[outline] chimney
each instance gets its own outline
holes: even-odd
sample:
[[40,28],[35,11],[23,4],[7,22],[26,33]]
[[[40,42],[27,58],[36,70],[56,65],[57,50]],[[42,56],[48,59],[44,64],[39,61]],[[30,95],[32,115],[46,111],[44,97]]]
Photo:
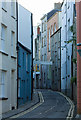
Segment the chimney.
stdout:
[[54,9],[61,9],[61,4],[63,3],[57,2],[59,3],[54,3]]
[[38,25],[37,30],[37,35],[41,34],[40,33],[40,27]]

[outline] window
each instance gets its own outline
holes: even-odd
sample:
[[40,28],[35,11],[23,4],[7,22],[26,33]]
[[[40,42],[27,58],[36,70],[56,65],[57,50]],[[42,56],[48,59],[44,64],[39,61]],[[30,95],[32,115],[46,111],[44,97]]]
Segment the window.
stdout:
[[51,26],[51,36],[53,33],[53,26]]
[[43,32],[44,29],[43,28],[44,24],[42,22],[42,34]]
[[35,51],[37,54],[37,39],[35,39]]
[[24,66],[24,52],[23,54],[23,68]]
[[18,97],[20,97],[20,79],[18,79]]
[[42,48],[43,46],[43,37],[42,39]]
[[26,54],[26,72],[28,69],[28,54]]
[[66,3],[65,5],[65,9],[64,13],[66,13]]
[[2,8],[6,13],[6,0],[2,0]]
[[6,38],[6,26],[2,24],[1,29],[1,48],[4,52],[5,50]]
[[49,52],[50,50],[50,28],[49,30]]
[[11,16],[14,17],[15,17],[15,2],[12,0],[11,1]]
[[44,31],[46,31],[46,20],[44,23]]
[[54,23],[54,32],[56,32],[56,23]]
[[57,76],[57,68],[55,68],[55,76]]
[[46,46],[46,36],[44,36],[44,46]]
[[70,18],[68,21],[68,40],[70,40]]
[[70,1],[68,1],[68,10],[70,7]]
[[0,97],[3,98],[5,97],[5,78],[6,72],[3,71],[2,70],[1,75],[0,87],[1,91],[0,89]]
[[57,47],[57,42],[55,42],[55,50],[56,52],[58,48]]
[[57,67],[57,61],[58,63],[57,59],[57,55],[55,58],[55,67]]
[[41,59],[43,62],[43,56],[42,54]]
[[58,48],[58,59],[60,59],[60,48]]
[[44,54],[44,62],[46,59],[46,54]]
[[45,72],[44,74],[44,85],[45,83]]
[[13,57],[14,53],[14,47],[15,43],[14,42],[15,38],[15,34],[12,30],[11,32],[11,54]]
[[65,38],[66,40],[66,32],[67,34],[66,29],[66,24],[65,27],[65,31],[64,29]]

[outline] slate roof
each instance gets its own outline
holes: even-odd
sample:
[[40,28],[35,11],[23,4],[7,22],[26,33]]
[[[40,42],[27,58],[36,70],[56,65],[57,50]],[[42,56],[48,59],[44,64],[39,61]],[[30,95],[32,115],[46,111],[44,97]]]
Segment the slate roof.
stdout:
[[54,9],[52,10],[51,11],[47,13],[47,20],[51,19],[49,18],[51,17],[57,12],[62,10],[56,9]]

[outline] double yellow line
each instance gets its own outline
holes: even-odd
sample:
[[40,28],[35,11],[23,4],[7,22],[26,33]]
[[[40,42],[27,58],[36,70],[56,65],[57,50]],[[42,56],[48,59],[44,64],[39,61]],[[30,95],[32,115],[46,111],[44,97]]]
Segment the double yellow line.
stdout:
[[[38,92],[40,100],[40,102],[35,105],[27,110],[24,111],[18,114],[11,117],[10,116],[10,119],[15,118],[21,117],[22,119],[22,116],[32,111],[38,107],[42,104],[44,103],[44,101],[43,96],[41,92]],[[9,120],[9,118],[7,119],[5,120]]]
[[70,99],[71,98],[69,98],[62,93],[60,92],[58,92],[59,94],[66,98],[66,99],[69,103],[71,106],[69,110],[68,115],[66,119],[67,120],[72,120],[74,112],[75,105],[74,104]]

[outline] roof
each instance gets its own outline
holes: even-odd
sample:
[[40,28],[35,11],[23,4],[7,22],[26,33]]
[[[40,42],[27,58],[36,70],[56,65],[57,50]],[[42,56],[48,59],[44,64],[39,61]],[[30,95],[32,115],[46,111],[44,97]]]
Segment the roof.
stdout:
[[47,15],[46,14],[40,19],[43,20]]
[[48,13],[47,14],[47,20],[48,20],[57,12],[62,11],[58,9],[54,9],[52,10]]

